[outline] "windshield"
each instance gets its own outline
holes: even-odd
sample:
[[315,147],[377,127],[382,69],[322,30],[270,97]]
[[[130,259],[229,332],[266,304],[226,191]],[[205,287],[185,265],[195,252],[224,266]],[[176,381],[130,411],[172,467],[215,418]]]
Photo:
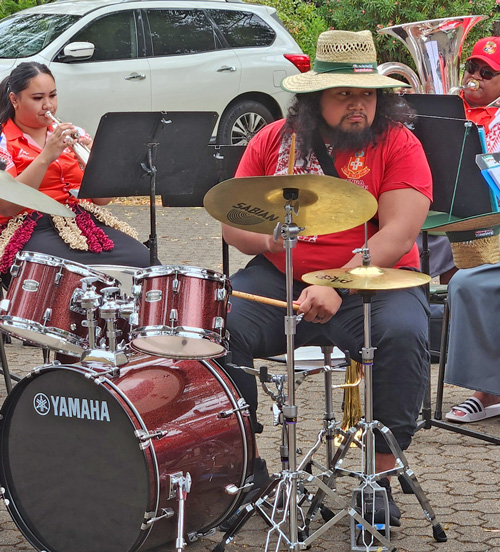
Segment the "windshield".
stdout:
[[80,16],[60,14],[31,14],[29,15],[15,15],[4,19],[0,21],[0,58],[22,58],[34,55],[39,52],[78,20]]

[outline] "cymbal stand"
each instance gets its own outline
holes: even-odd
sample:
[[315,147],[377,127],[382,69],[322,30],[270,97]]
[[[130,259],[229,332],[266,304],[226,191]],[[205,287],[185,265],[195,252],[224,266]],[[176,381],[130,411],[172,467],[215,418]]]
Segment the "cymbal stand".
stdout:
[[[349,430],[347,437],[342,441],[333,459],[334,472],[328,484],[333,483],[335,477],[344,475],[360,478],[360,485],[354,491],[352,501],[352,508],[358,502],[361,506],[362,512],[368,500],[375,502],[375,495],[382,494],[385,505],[385,533],[389,542],[390,537],[389,528],[389,510],[386,490],[378,485],[377,480],[394,475],[402,476],[417,498],[433,528],[433,535],[436,541],[445,542],[447,538],[442,526],[437,522],[435,514],[414,473],[410,468],[406,458],[390,429],[373,418],[372,369],[375,349],[371,344],[371,301],[374,291],[358,290],[358,294],[362,295],[364,314],[364,345],[362,349],[362,363],[365,380],[365,416],[358,424]],[[379,473],[375,472],[375,430],[377,430],[385,440],[395,458],[395,468]],[[341,467],[358,430],[361,430],[362,456],[361,471],[357,472],[345,469]],[[361,527],[360,537],[363,544],[360,548],[357,544],[356,529],[353,518],[351,516],[351,542],[352,550],[379,550],[380,546],[374,545],[373,533],[369,538],[364,527]],[[363,266],[370,266],[370,257],[367,246],[361,250],[363,257]],[[394,549],[387,546],[388,551]]]

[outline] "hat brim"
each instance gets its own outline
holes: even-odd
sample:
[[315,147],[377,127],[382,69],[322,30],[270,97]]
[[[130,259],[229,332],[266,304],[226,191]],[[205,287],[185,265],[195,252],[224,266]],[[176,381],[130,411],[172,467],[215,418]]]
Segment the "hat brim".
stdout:
[[409,84],[377,73],[332,73],[330,72],[318,73],[314,71],[310,71],[286,77],[282,80],[281,86],[285,91],[295,93],[304,93],[321,91],[326,89],[343,87],[358,88],[389,88],[412,87]]
[[444,232],[462,231],[477,230],[500,225],[500,212],[492,212],[465,218],[462,218],[451,216],[447,213],[436,213],[428,216],[421,230],[438,230]]
[[484,62],[495,71],[500,71],[500,64],[498,63],[492,62],[494,61],[490,57],[478,55],[473,55],[469,57],[468,57],[466,61],[470,60],[471,59],[476,59],[480,60]]

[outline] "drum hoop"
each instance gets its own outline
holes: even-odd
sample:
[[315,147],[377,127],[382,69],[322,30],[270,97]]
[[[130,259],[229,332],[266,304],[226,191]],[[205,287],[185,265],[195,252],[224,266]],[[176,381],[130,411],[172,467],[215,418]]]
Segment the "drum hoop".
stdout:
[[[84,338],[79,339],[75,334],[58,328],[54,326],[45,326],[27,319],[8,315],[0,315],[0,326],[5,332],[10,333],[15,337],[17,336],[13,332],[9,332],[9,327],[23,329],[28,331],[32,331],[36,334],[48,335],[56,337],[61,339],[65,339],[67,343],[81,348],[82,353],[87,342]],[[66,349],[51,347],[51,349],[61,353],[70,354]],[[31,341],[37,345],[40,343],[33,340]]]
[[142,269],[136,273],[134,280],[137,281],[144,279],[175,274],[190,276],[201,279],[217,281],[217,282],[224,283],[228,280],[225,275],[209,269],[199,267],[189,266],[162,265],[164,266],[155,266]]
[[16,254],[16,259],[20,261],[28,261],[37,264],[54,267],[63,267],[70,272],[83,276],[98,276],[101,282],[109,286],[114,284],[116,280],[103,273],[93,270],[87,266],[73,261],[41,253],[29,251],[21,251]]

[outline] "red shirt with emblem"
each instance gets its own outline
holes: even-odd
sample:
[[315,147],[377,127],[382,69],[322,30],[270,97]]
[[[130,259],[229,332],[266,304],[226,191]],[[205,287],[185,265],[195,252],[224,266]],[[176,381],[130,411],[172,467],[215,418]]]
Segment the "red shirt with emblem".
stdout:
[[[74,199],[69,190],[74,189],[79,189],[83,176],[83,172],[74,153],[70,148],[66,148],[56,161],[50,164],[40,185],[39,190],[62,204]],[[13,121],[9,120],[3,126],[3,136],[5,140],[0,141],[0,156],[6,163],[6,169],[12,176],[16,177],[24,171],[39,154],[43,151],[36,142],[22,132]],[[0,217],[0,225],[6,224],[10,217]],[[80,133],[84,135],[83,131],[79,128]]]
[[[376,147],[370,146],[363,151],[355,152],[342,152],[335,155],[335,167],[340,177],[348,180],[365,189],[378,199],[382,193],[391,190],[412,188],[417,190],[432,201],[432,177],[423,148],[417,138],[403,124],[389,129],[387,133]],[[343,267],[352,257],[353,250],[364,245],[364,224],[346,231],[324,235],[308,236],[299,236],[297,245],[293,251],[294,278],[300,280],[304,274],[312,271]],[[280,133],[285,121],[281,120],[268,125],[251,140],[244,154],[236,173],[236,177],[244,177],[283,174],[288,174],[288,156],[290,149],[290,138],[283,138]],[[303,162],[301,152],[295,151],[294,173],[324,174],[313,152],[309,156],[306,170],[301,169]],[[411,251],[402,257],[394,267],[420,267],[418,248],[415,244]],[[266,253],[265,255],[280,271],[285,272],[285,253]],[[376,223],[368,222],[368,233],[370,238],[379,229]],[[332,149],[327,143],[327,147],[330,153]]]

